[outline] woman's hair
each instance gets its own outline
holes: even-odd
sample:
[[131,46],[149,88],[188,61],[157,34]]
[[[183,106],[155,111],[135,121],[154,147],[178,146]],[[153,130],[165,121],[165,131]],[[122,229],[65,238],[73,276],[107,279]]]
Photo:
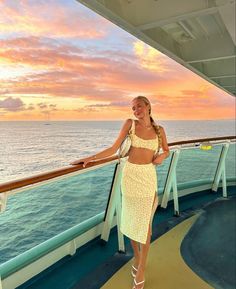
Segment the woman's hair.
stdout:
[[[162,141],[161,136],[160,129],[159,125],[156,124],[151,114],[151,104],[148,98],[144,96],[138,96],[133,99],[134,100],[140,100],[144,101],[144,103],[150,107],[149,112],[150,120],[153,127],[156,132],[157,136],[158,136],[159,148],[161,147],[161,143]],[[159,152],[159,149],[158,150]]]

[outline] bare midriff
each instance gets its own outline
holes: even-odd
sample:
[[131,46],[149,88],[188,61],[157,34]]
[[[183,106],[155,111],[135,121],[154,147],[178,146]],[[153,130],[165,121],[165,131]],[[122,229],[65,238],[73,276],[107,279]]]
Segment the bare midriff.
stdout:
[[146,148],[142,148],[132,147],[132,145],[129,152],[128,161],[135,164],[147,164],[152,163],[153,159],[153,157],[155,153],[154,151]]

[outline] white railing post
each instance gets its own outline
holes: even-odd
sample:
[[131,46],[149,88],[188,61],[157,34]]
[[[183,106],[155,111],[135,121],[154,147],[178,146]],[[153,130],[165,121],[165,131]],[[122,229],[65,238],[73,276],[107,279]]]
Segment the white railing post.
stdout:
[[73,241],[70,241],[69,246],[69,255],[73,256],[76,252],[76,248],[77,250],[75,239],[71,240]]
[[124,252],[125,252],[125,250],[124,237],[120,230],[120,228],[121,222],[120,224],[121,218],[121,202],[122,204],[121,197],[121,190],[119,190],[119,193],[117,195],[116,210],[117,224],[118,241],[119,251]]
[[[4,212],[6,210],[7,198],[7,193],[0,193],[0,213]],[[1,286],[0,288],[1,289]]]
[[222,179],[222,185],[223,193],[223,197],[227,197],[227,193],[226,176],[226,171],[225,162],[226,158],[230,143],[229,139],[227,142],[228,143],[223,144],[220,156],[214,179],[212,186],[212,191],[213,191],[217,192],[219,185],[220,179]]
[[118,163],[116,169],[113,183],[110,196],[110,200],[109,201],[105,219],[102,233],[101,237],[104,241],[108,241],[113,219],[116,211],[117,226],[118,240],[119,247],[119,251],[125,251],[124,240],[123,234],[120,231],[120,225],[121,205],[121,196],[120,187],[122,172],[123,163],[121,162],[122,163]]
[[169,169],[166,182],[165,185],[162,200],[161,207],[166,208],[167,206],[171,190],[173,187],[173,191],[174,207],[175,215],[179,215],[178,193],[177,188],[176,169],[176,168],[179,157],[180,152],[180,148],[177,148],[173,153],[171,161],[169,167]]
[[176,216],[179,216],[179,207],[178,196],[177,185],[176,170],[174,171],[173,180],[173,190],[174,206],[174,211]]

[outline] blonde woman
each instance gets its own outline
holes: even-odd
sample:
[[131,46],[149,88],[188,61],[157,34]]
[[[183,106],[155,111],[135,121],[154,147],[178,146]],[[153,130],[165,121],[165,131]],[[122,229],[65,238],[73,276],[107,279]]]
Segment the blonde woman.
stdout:
[[[157,186],[157,178],[155,166],[161,164],[165,158],[169,157],[169,149],[164,128],[155,123],[151,115],[151,105],[149,100],[143,96],[138,96],[132,100],[132,110],[136,119],[127,119],[124,123],[117,139],[111,147],[90,157],[78,160],[70,164],[75,165],[82,162],[84,167],[91,161],[111,156],[115,154],[129,132],[131,136],[131,147],[129,151],[128,158],[123,168],[121,185],[122,193],[121,232],[129,238],[134,252],[134,261],[131,272],[134,279],[133,289],[143,289],[145,280],[145,269],[147,257],[150,245],[152,230],[152,222],[154,214],[158,205]],[[160,148],[162,148],[162,153],[158,153]]]

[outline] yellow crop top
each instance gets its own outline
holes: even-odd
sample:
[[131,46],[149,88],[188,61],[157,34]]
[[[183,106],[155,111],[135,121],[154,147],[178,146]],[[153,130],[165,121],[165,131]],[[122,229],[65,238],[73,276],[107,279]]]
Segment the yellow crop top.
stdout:
[[135,122],[132,118],[132,125],[130,131],[131,142],[131,146],[139,148],[144,148],[156,151],[158,148],[159,144],[158,140],[158,136],[157,135],[155,139],[146,139],[148,140],[138,137],[135,133]]

